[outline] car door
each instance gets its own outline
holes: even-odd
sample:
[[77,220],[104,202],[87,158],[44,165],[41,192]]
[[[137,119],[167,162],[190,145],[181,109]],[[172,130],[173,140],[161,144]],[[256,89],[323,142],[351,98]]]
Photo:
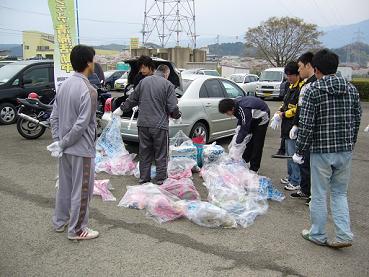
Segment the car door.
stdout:
[[207,115],[210,126],[210,137],[214,138],[222,136],[222,132],[226,129],[228,119],[223,114],[219,113],[218,109],[219,101],[224,98],[225,98],[225,94],[221,84],[218,79],[214,78],[215,79],[209,79],[205,81],[202,85],[199,93],[199,97],[202,104]]
[[36,92],[41,98],[41,102],[48,104],[53,98],[55,94],[55,90],[51,83],[51,78],[52,78],[50,69],[48,64],[43,65],[39,65],[33,66],[27,69],[23,72],[22,77],[23,90],[26,96],[31,92]]

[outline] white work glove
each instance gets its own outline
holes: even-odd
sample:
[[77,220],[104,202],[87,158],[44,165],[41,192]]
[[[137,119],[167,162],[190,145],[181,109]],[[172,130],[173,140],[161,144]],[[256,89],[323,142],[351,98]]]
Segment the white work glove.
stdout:
[[132,108],[132,110],[135,114],[138,110],[138,106],[136,106]]
[[123,112],[119,106],[113,113],[113,115],[122,116],[123,114]]
[[270,127],[274,130],[276,130],[281,124],[282,119],[281,116],[277,113],[276,112],[270,122]]
[[182,124],[182,117],[178,118],[180,119],[173,119],[173,123],[176,124]]
[[289,137],[292,141],[293,140],[297,139],[298,129],[298,127],[294,125],[291,129],[289,133]]
[[60,143],[57,141],[58,142],[54,142],[48,146],[47,145],[47,150],[51,152],[51,156],[57,158],[58,158],[62,157],[63,151],[64,150],[60,147]]
[[364,133],[365,132],[369,133],[369,125],[364,129]]
[[299,155],[296,153],[292,156],[292,158],[293,162],[298,164],[300,165],[304,163],[303,156]]

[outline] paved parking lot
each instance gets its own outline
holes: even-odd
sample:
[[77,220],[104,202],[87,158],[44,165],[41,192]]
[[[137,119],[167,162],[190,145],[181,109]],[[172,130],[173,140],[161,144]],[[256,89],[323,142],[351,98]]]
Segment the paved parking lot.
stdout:
[[[102,233],[97,240],[76,243],[69,241],[65,234],[55,234],[51,227],[51,217],[54,203],[56,162],[45,149],[52,139],[49,133],[38,140],[28,141],[22,138],[16,131],[16,126],[0,126],[0,201],[1,205],[0,222],[0,276],[147,276],[369,276],[369,136],[361,131],[369,122],[369,103],[363,103],[364,113],[359,138],[354,155],[352,175],[349,194],[349,201],[355,242],[352,248],[338,251],[314,245],[302,239],[300,233],[302,229],[309,226],[309,216],[308,209],[302,200],[295,200],[288,197],[281,203],[271,203],[267,214],[256,219],[255,224],[246,229],[209,229],[198,226],[184,219],[161,225],[145,217],[144,212],[116,207],[117,203],[111,202],[104,203],[98,196],[94,198],[91,205],[90,225]],[[274,160],[270,158],[279,144],[279,131],[268,130],[260,174],[271,177],[278,188],[283,189],[278,180],[286,175],[286,165],[284,160]],[[99,179],[109,177],[115,189],[113,193],[119,201],[125,191],[125,186],[136,184],[137,180],[132,177],[112,177],[99,173]],[[199,177],[195,175],[194,179],[203,199],[206,199],[206,192]],[[271,110],[275,111],[280,102],[268,101]],[[137,151],[137,145],[127,147],[131,151]],[[222,140],[218,142],[225,146],[230,140]],[[332,233],[332,222],[330,221],[328,230]]]

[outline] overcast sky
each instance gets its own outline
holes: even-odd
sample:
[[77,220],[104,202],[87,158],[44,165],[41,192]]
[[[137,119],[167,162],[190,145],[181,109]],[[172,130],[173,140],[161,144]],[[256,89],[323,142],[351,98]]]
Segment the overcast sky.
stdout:
[[[369,0],[331,0],[327,1],[315,0],[305,0],[301,1],[291,0],[260,0],[256,1],[238,0],[196,0],[197,33],[202,38],[215,38],[218,34],[222,36],[243,36],[247,28],[256,26],[262,21],[272,16],[295,16],[303,18],[306,22],[314,23],[321,27],[352,24],[369,19]],[[93,45],[110,43],[127,44],[130,37],[141,37],[140,33],[142,27],[145,0],[78,0],[79,5],[80,27],[81,42]],[[47,0],[0,0],[0,43],[22,43],[21,30],[35,30],[53,33],[51,18],[49,12]],[[90,20],[96,20],[105,22],[95,22]]]

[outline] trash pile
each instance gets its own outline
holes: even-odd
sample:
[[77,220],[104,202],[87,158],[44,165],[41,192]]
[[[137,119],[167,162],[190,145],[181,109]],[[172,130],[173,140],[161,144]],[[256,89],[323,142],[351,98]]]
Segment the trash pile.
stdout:
[[121,121],[119,116],[115,116],[113,115],[111,120],[105,128],[96,143],[95,173],[104,172],[113,175],[133,175],[136,167],[136,163],[134,162],[135,154],[130,154],[125,148],[121,135],[120,129]]
[[[227,154],[219,144],[203,145],[201,162],[203,166],[200,173],[204,181],[204,185],[208,190],[208,202],[202,201],[198,192],[192,181],[192,171],[198,170],[198,156],[196,145],[181,131],[170,141],[170,158],[168,166],[168,178],[161,187],[150,183],[144,185],[134,186],[128,186],[126,192],[118,206],[146,210],[146,215],[160,223],[171,221],[183,217],[201,226],[213,228],[217,227],[230,228],[236,228],[238,225],[245,228],[253,224],[257,216],[265,214],[268,208],[268,200],[283,201],[285,196],[273,186],[271,179],[258,175],[254,172],[249,170],[246,164],[242,159],[242,154],[251,137],[246,137],[242,144],[231,143],[229,151],[232,155]],[[233,140],[235,142],[237,132]]]

